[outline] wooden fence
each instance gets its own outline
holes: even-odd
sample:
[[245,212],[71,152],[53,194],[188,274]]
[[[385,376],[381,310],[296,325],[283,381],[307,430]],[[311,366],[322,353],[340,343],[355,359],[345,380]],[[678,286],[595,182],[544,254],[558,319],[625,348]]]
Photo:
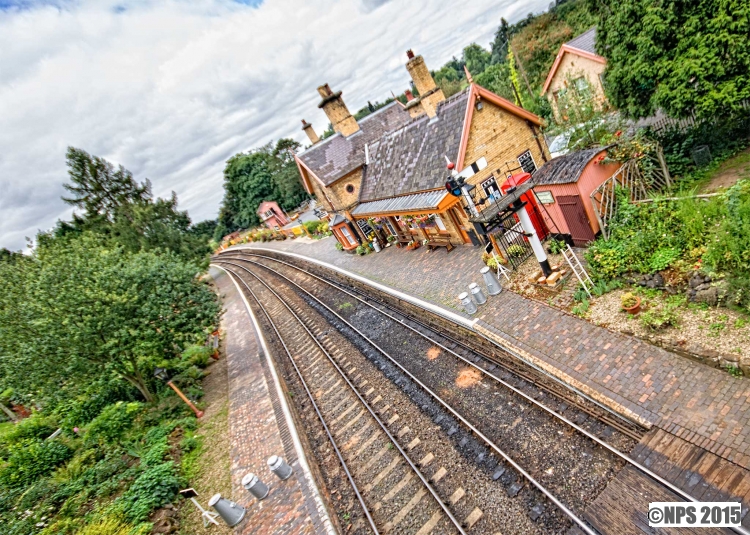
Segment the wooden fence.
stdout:
[[604,239],[609,239],[609,221],[614,217],[617,207],[616,188],[625,188],[629,193],[630,202],[637,202],[646,200],[671,186],[671,178],[663,154],[662,147],[658,145],[654,155],[646,155],[629,160],[622,165],[615,173],[591,193],[590,198]]

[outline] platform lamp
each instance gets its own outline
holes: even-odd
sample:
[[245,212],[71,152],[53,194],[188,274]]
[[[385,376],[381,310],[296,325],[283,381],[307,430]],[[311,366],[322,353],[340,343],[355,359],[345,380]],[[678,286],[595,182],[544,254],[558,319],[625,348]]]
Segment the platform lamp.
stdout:
[[201,418],[204,414],[203,411],[200,411],[179,389],[173,382],[170,378],[168,373],[165,368],[156,367],[154,371],[154,376],[159,379],[166,382],[177,394],[191,409],[195,414],[197,418]]

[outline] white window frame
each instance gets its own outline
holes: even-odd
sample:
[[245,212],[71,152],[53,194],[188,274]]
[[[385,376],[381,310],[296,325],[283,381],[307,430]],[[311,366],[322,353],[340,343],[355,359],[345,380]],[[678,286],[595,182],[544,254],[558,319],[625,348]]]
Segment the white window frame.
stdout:
[[446,228],[444,223],[438,214],[434,214],[434,219],[437,227],[442,231],[447,231],[447,228]]
[[346,226],[339,227],[342,234],[346,239],[349,243],[349,245],[353,245],[357,242],[354,241],[352,236],[349,230]]

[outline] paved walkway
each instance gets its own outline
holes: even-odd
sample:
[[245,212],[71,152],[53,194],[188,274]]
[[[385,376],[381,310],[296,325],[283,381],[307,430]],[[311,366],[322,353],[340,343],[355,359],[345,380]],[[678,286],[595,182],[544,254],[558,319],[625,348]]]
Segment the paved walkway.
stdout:
[[[657,426],[745,468],[750,468],[750,425],[745,425],[750,415],[750,379],[738,379],[721,370],[710,368],[631,337],[599,327],[541,303],[504,290],[482,308],[478,317],[477,329],[526,360],[530,361],[612,408],[648,425]],[[466,290],[471,282],[482,282],[479,270],[482,266],[479,249],[468,246],[459,247],[450,253],[440,250],[429,252],[425,248],[409,251],[392,247],[361,257],[337,251],[333,237],[317,241],[301,239],[250,245],[294,252],[329,263],[445,307],[458,308],[457,295]]]
[[[325,534],[326,530],[319,512],[322,503],[315,499],[317,490],[302,468],[291,434],[297,431],[287,425],[267,360],[261,349],[244,304],[232,281],[223,271],[211,267],[210,272],[222,296],[225,310],[221,327],[226,334],[226,347],[229,382],[229,424],[231,455],[232,496],[226,496],[247,508],[246,518],[234,529],[238,535],[303,534]],[[269,496],[261,502],[255,500],[241,484],[242,478],[251,471],[271,487]],[[294,469],[295,475],[286,481],[279,481],[269,470],[265,461],[272,455],[282,455]]]

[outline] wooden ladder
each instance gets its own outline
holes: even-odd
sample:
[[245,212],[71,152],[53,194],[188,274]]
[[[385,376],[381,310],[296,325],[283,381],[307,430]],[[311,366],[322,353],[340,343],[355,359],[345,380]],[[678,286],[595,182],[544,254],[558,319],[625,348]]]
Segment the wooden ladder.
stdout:
[[593,287],[593,282],[589,275],[568,243],[567,249],[563,249],[562,254],[569,265],[571,269],[590,298],[592,297],[591,290]]

